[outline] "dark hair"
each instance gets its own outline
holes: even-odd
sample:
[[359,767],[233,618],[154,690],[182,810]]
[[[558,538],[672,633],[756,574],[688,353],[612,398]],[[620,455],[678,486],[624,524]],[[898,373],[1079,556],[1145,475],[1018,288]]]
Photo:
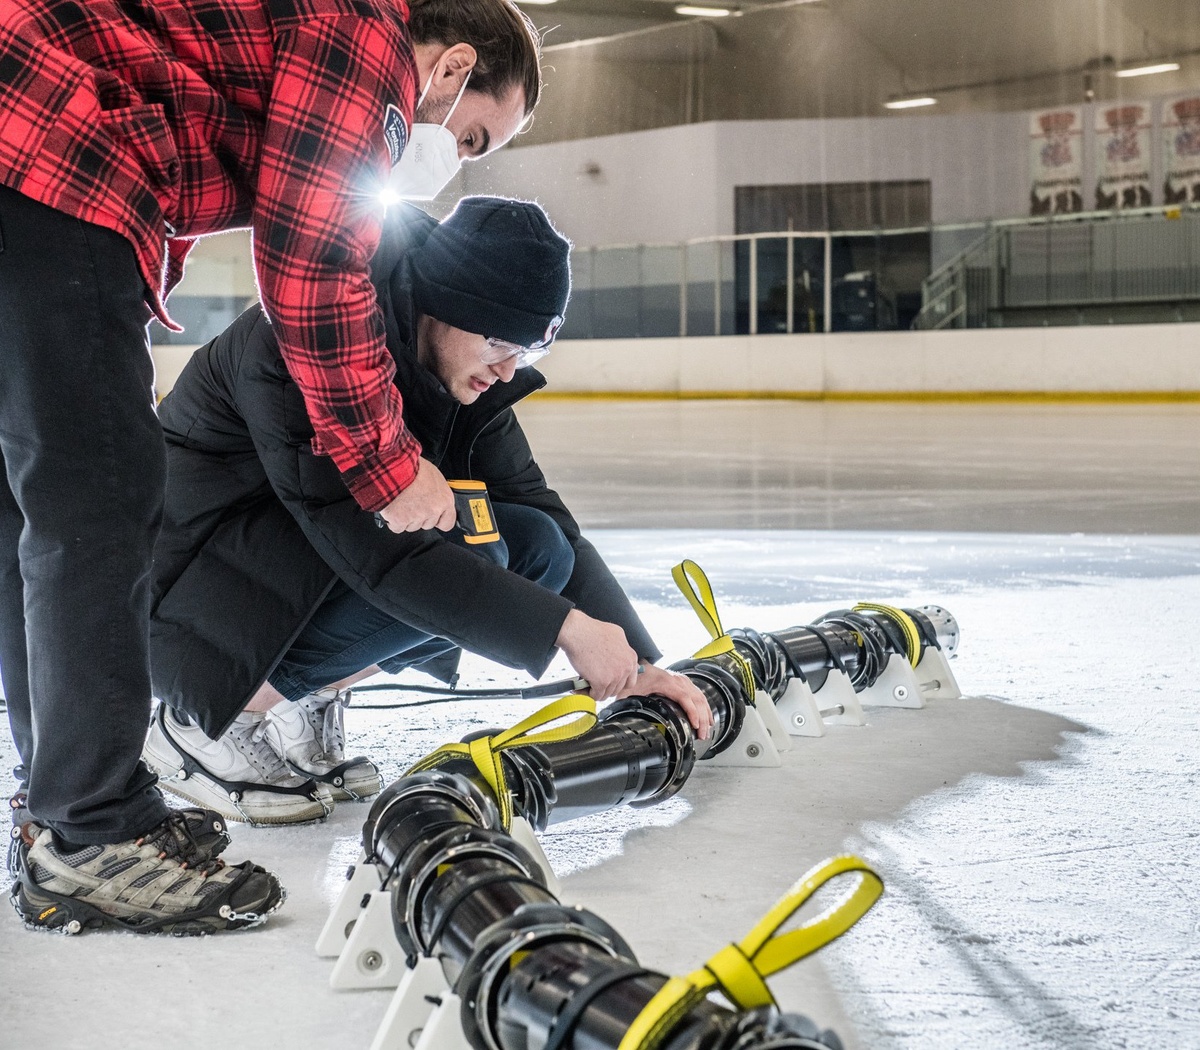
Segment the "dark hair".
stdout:
[[469,43],[477,52],[477,63],[471,75],[470,88],[498,98],[514,84],[524,89],[525,116],[531,114],[539,99],[542,81],[540,68],[541,50],[540,36],[530,19],[510,0],[410,0],[409,30],[415,44],[437,43],[448,47],[459,42]]

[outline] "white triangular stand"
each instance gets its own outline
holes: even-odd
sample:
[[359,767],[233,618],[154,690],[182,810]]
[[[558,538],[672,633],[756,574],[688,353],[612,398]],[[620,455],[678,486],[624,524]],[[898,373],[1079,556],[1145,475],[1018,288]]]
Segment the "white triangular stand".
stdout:
[[777,749],[780,753],[791,750],[793,746],[790,735],[783,721],[779,715],[774,702],[769,694],[760,690],[756,692],[755,707],[761,718]]
[[363,898],[380,887],[380,878],[378,870],[373,864],[367,863],[363,854],[355,865],[350,868],[348,876],[316,942],[316,954],[320,957],[337,957],[342,951],[352,926],[358,918],[363,906]]
[[804,678],[793,678],[776,706],[781,719],[793,736],[824,737],[827,725],[867,725],[858,696],[849,678],[839,670],[831,668],[821,689],[815,695]]
[[778,717],[791,735],[805,737],[821,737],[825,735],[825,726],[813,693],[805,680],[799,677],[794,677],[789,682],[786,690],[775,706]]
[[919,709],[924,707],[925,703],[919,683],[911,665],[906,657],[892,653],[884,670],[873,685],[864,690],[860,697],[861,703],[865,706],[897,707],[911,709]]
[[758,710],[748,705],[740,734],[731,745],[722,752],[707,761],[714,766],[737,767],[779,767],[781,763],[778,751]]
[[823,687],[816,693],[816,700],[822,717],[826,725],[842,725],[865,726],[867,722],[860,699],[847,675],[839,670],[830,670]]
[[474,1050],[463,1032],[461,1020],[462,1004],[458,996],[448,990],[441,998],[440,1002],[432,1011],[415,1044],[395,1044],[395,1050],[406,1050],[406,1045],[412,1045],[412,1050]]
[[863,705],[848,678],[839,671],[836,675],[830,674],[821,690],[817,695],[817,706],[821,708],[821,717],[827,726],[866,726],[866,716],[863,712]]
[[353,925],[330,976],[331,987],[338,990],[396,987],[406,968],[405,954],[396,938],[392,918],[392,893],[388,890],[376,890],[370,894]]
[[529,852],[542,869],[546,879],[546,888],[558,899],[561,895],[561,885],[551,866],[537,837],[528,821],[522,816],[514,815],[509,831],[512,838]]
[[411,1050],[418,1038],[413,1035],[419,1031],[423,1034],[438,1003],[449,991],[441,965],[434,958],[419,956],[415,967],[407,968],[398,985],[371,1045],[371,1050]]
[[927,699],[933,698],[944,699],[960,699],[962,694],[943,651],[930,646],[924,652],[915,672],[923,696]]

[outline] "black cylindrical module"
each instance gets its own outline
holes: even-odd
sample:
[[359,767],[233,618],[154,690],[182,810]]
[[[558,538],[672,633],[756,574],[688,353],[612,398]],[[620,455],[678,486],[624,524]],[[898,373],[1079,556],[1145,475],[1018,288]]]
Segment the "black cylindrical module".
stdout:
[[[706,698],[712,714],[712,731],[708,739],[698,741],[681,708],[661,696],[635,696],[616,701],[605,709],[597,726],[573,740],[528,746],[503,752],[500,757],[515,809],[536,829],[626,805],[653,805],[675,793],[686,780],[697,758],[708,758],[730,746],[741,730],[747,703],[734,661],[718,657],[685,661],[674,666],[688,676]],[[486,790],[479,772],[466,757],[452,759],[439,768],[469,779],[482,790]]]
[[676,703],[659,696],[634,696],[615,701],[600,714],[601,724],[618,723],[630,726],[649,725],[662,739],[669,751],[669,775],[657,789],[630,802],[633,808],[654,805],[675,794],[691,774],[697,755],[697,740],[685,713]]
[[[930,606],[919,609],[897,609],[889,611],[886,607],[865,606],[847,610],[835,610],[824,615],[812,626],[826,631],[836,626],[860,635],[860,647],[866,650],[864,663],[872,658],[871,650],[882,645],[887,654],[900,655],[916,664],[927,648],[943,648],[948,644],[952,653],[958,642],[958,625],[952,616],[940,607]],[[902,618],[907,618],[915,629],[915,652],[909,649],[914,643],[907,637],[906,629],[902,624]]]
[[697,759],[711,758],[730,747],[740,732],[744,722],[747,705],[753,703],[753,697],[746,697],[738,663],[727,654],[677,661],[669,669],[684,673],[706,698],[712,715],[712,730],[707,740],[696,740],[689,724],[686,728],[694,744]]
[[776,702],[786,691],[788,684],[794,676],[786,653],[781,644],[771,637],[748,628],[734,628],[728,632],[738,654],[750,664],[757,690],[767,694]]
[[[541,1002],[531,1010],[521,1004],[529,987],[521,980],[513,981],[514,972],[524,960],[549,958],[554,966],[571,970],[580,965],[584,972],[610,974],[610,982],[623,979],[631,971],[641,972],[631,948],[614,928],[585,909],[554,904],[531,904],[489,928],[476,943],[474,951],[462,971],[456,989],[463,1003],[462,1024],[470,1042],[487,1050],[509,1050],[514,1047],[525,1049],[524,1042],[510,1042],[508,1037],[520,1038],[520,1019],[541,1018],[548,1002],[562,1001],[556,992],[544,997],[535,989],[531,994]],[[559,1016],[559,1035],[567,1035],[573,1026],[568,1017]],[[544,968],[536,964],[524,972],[535,980]],[[500,1024],[506,1001],[510,1009],[508,1025]],[[576,999],[574,1005],[580,1007],[587,1002]],[[567,974],[557,973],[558,977],[571,981]]]
[[[363,843],[368,855],[393,873],[409,851],[427,841],[429,837],[447,828],[456,828],[466,823],[487,827],[498,826],[499,820],[495,805],[486,793],[441,771],[432,771],[404,777],[388,786],[373,803],[363,827]],[[413,795],[419,796],[422,804],[418,810],[407,803]]]
[[853,680],[861,673],[862,654],[859,642],[851,630],[828,623],[809,626],[795,626],[767,633],[766,637],[775,641],[782,647],[793,675],[806,681],[815,693],[823,686],[830,670],[841,669]]
[[[546,771],[553,783],[556,800],[546,823],[557,823],[642,800],[656,795],[669,782],[678,759],[667,737],[647,718],[631,712],[621,717],[609,718],[576,740],[541,745],[523,751],[539,753],[527,757]],[[517,786],[518,780],[513,778],[514,801],[524,810]],[[518,753],[514,758],[526,757]]]
[[857,676],[851,676],[857,688],[872,686],[893,653],[909,660],[909,646],[904,630],[894,618],[875,610],[864,609],[834,611],[824,615],[819,623],[827,627],[835,624],[858,633],[864,655],[863,667]]
[[528,904],[556,904],[556,899],[536,877],[531,877],[517,861],[496,857],[474,857],[448,866],[430,885],[421,902],[417,915],[421,930],[421,943],[429,953],[438,958],[449,983],[453,985],[483,932]]
[[829,1029],[821,1030],[806,1016],[793,1013],[783,1013],[772,1007],[764,1007],[721,1018],[694,1018],[689,1014],[664,1040],[659,1050],[789,1050],[843,1050],[843,1045],[835,1032]]
[[[543,874],[526,851],[499,827],[496,809],[470,780],[438,770],[407,777],[391,786],[386,800],[369,814],[364,844],[377,866],[385,870],[383,885],[390,888],[396,934],[410,957],[423,954],[437,958],[461,1002],[463,1031],[475,1050],[618,1050],[623,1038],[667,978],[639,966],[629,946],[611,926],[585,910],[561,905],[545,886]],[[841,1050],[834,1036],[823,1042],[808,1041],[800,1026],[812,1023],[770,1010],[731,1011],[703,997],[666,1034],[659,1050]]]
[[[668,979],[663,975],[643,968],[633,961],[617,959],[590,944],[571,940],[541,945],[511,967],[498,1000],[494,1028],[498,1050],[514,1047],[524,1050],[614,1050],[639,1015]],[[662,1050],[734,1050],[738,1047],[788,1047],[797,1050],[840,1050],[841,1043],[832,1032],[819,1033],[815,1025],[806,1018],[766,1009],[735,1013],[705,998],[693,1007],[662,1044]]]
[[735,664],[721,657],[710,657],[697,662],[691,669],[684,672],[706,697],[713,717],[713,728],[708,740],[695,742],[697,758],[701,760],[714,757],[730,747],[740,733],[745,719],[747,707],[753,704],[754,697],[746,695],[740,671]]
[[[592,730],[571,740],[509,749],[499,755],[514,807],[535,829],[628,805],[655,805],[680,790],[697,760],[717,756],[736,740],[754,696],[746,696],[742,661],[749,664],[756,690],[780,700],[792,678],[802,678],[815,693],[823,687],[831,670],[845,674],[857,692],[874,684],[894,653],[909,658],[909,647],[919,643],[919,648],[957,646],[958,626],[951,614],[933,605],[920,610],[903,610],[916,628],[916,640],[896,616],[881,608],[834,611],[812,625],[789,627],[766,634],[738,627],[729,632],[734,651],[676,662],[671,668],[686,675],[705,697],[712,715],[713,729],[707,741],[697,739],[680,706],[660,696],[632,696],[608,705]],[[470,758],[454,756],[440,768],[470,779],[485,796],[491,790]],[[370,830],[375,816],[391,799],[394,788],[387,788],[374,805],[365,830],[364,841],[372,841]],[[457,820],[463,801],[442,800],[443,822]],[[398,840],[389,849],[398,855],[407,832],[403,821],[389,833]],[[434,819],[440,811],[436,806],[419,825],[430,832],[440,826]]]
[[[502,752],[500,757],[514,807],[535,829],[630,804],[657,802],[683,784],[694,760],[691,731],[682,712],[668,701],[657,698],[630,697],[613,703],[603,713],[599,724],[578,738],[556,743],[543,743]],[[488,791],[478,770],[469,759],[455,757],[439,769],[469,779],[482,791]]]
[[612,957],[594,946],[570,941],[545,945],[512,967],[498,1004],[495,1028],[501,1044],[535,1050],[553,1050],[566,1046],[579,1050],[613,1050],[648,1002],[666,982],[666,977],[646,970],[630,959],[616,966]]

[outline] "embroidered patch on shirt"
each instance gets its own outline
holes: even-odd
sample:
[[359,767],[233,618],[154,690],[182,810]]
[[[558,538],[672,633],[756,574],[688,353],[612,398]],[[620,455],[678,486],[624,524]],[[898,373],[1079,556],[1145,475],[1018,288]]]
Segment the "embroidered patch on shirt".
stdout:
[[408,139],[408,127],[404,117],[394,104],[390,104],[386,107],[384,122],[384,134],[392,165],[398,164]]

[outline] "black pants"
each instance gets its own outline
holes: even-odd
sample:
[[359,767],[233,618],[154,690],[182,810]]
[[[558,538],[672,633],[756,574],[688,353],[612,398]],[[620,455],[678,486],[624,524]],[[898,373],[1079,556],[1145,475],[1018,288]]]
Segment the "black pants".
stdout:
[[28,790],[30,814],[75,843],[117,842],[149,830],[168,810],[140,756],[149,714],[148,616],[151,551],[160,521],[165,475],[165,448],[154,408],[144,288],[130,243],[114,232],[72,218],[0,186],[0,664],[11,727],[21,762],[15,777]]

